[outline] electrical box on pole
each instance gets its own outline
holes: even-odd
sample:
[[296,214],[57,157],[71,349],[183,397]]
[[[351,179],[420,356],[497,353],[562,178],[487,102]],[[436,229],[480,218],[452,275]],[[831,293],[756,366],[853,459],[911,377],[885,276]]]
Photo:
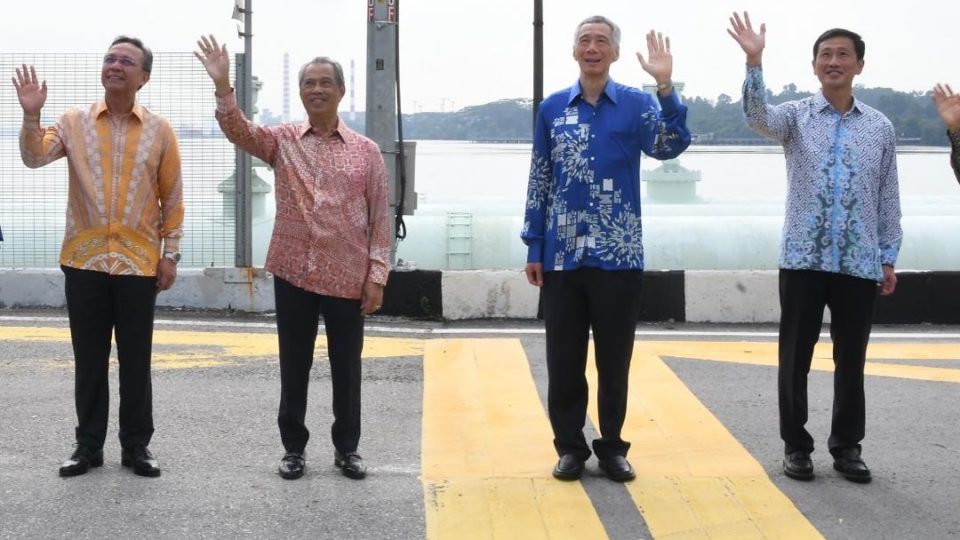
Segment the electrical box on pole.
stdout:
[[[398,43],[399,0],[367,0],[367,59],[365,135],[379,145],[387,169],[390,190],[389,199],[391,215],[396,216],[393,233],[397,235],[397,226],[402,223],[402,215],[411,215],[416,206],[416,195],[414,189],[414,161],[415,143],[402,141],[402,128],[398,126],[398,98],[399,90]],[[396,262],[396,248],[391,250],[391,264]]]

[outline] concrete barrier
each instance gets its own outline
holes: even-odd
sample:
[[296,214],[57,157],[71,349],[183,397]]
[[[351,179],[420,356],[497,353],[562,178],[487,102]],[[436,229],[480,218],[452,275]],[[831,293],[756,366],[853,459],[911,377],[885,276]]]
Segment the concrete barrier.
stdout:
[[[528,284],[522,271],[446,271],[414,270],[392,272],[380,314],[423,319],[452,320],[495,318],[533,319],[537,315],[539,291]],[[641,320],[649,322],[773,323],[779,320],[778,274],[776,270],[757,271],[649,271],[644,274]],[[187,309],[236,310],[250,312],[274,311],[273,278],[269,273],[257,268],[181,268],[174,288],[159,294],[157,306]],[[889,324],[931,323],[936,324],[960,324],[960,309],[955,308],[960,296],[960,272],[900,272],[897,293],[878,299],[875,322]],[[0,308],[61,307],[65,305],[62,272],[58,269],[0,269]],[[829,322],[829,310],[824,319]]]
[[685,308],[686,320],[690,322],[729,323],[765,323],[779,321],[778,271],[688,271],[684,273],[685,283]]

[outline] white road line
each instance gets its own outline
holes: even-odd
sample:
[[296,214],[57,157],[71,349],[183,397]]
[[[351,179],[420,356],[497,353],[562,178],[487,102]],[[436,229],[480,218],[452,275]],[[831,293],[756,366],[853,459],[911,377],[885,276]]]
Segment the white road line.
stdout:
[[[413,335],[544,335],[544,328],[516,327],[499,327],[495,328],[469,327],[458,328],[428,327],[424,328],[367,324],[365,332]],[[779,334],[774,331],[701,330],[665,329],[663,330],[637,330],[634,335],[646,337],[712,337],[775,338]],[[275,322],[188,320],[156,319],[155,325],[201,328],[262,329],[275,329]],[[882,339],[927,340],[960,340],[960,332],[942,332],[926,330],[919,330],[914,332],[872,332],[870,337]],[[68,317],[0,316],[0,322],[29,323],[68,323]],[[829,338],[829,332],[822,332],[821,338]],[[322,323],[318,328],[325,329]]]

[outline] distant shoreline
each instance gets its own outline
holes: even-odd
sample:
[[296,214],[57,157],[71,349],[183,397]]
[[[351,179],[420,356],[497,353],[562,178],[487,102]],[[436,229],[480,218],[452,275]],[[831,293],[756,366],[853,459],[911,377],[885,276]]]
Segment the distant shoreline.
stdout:
[[[724,153],[729,154],[783,154],[782,146],[770,144],[704,144],[695,142],[684,152],[698,154]],[[407,141],[425,141],[443,143],[465,144],[532,145],[532,140],[519,138],[485,139],[451,139],[425,138],[408,138]],[[950,146],[945,145],[903,145],[897,147],[897,154],[946,154],[950,153]],[[208,130],[177,130],[178,140],[209,139],[220,139],[224,137],[221,132]],[[0,130],[0,137],[19,139],[19,129],[13,130]]]
[[[684,153],[709,154],[783,154],[783,149],[780,145],[770,144],[704,144],[692,143]],[[508,139],[474,140],[440,139],[406,139],[410,141],[427,141],[433,143],[472,144],[489,144],[532,145],[532,140]],[[948,145],[938,146],[914,145],[897,146],[897,154],[949,154],[951,149]]]

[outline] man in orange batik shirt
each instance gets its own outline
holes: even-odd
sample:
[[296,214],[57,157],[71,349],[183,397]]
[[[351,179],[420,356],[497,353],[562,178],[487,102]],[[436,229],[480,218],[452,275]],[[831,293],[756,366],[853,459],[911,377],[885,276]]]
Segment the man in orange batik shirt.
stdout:
[[20,138],[21,156],[26,167],[38,168],[66,156],[69,164],[69,190],[65,233],[60,256],[75,360],[76,449],[59,470],[60,476],[75,476],[102,465],[109,407],[108,364],[113,333],[116,337],[119,368],[121,464],[140,476],[157,477],[162,471],[147,447],[154,431],[150,364],[156,294],[171,287],[176,278],[184,213],[180,157],[176,137],[168,121],[136,103],[136,94],[151,77],[153,54],[139,39],[121,36],[114,40],[103,60],[101,75],[104,99],[85,108],[68,110],[49,128],[40,127],[40,114],[47,97],[46,81],[40,82],[33,66],[19,68],[13,81],[24,115]]

